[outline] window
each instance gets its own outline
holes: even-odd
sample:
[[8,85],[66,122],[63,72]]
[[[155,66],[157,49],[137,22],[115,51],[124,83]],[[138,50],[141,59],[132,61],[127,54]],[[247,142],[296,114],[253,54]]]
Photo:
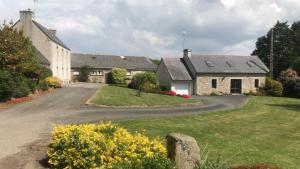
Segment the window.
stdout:
[[217,88],[217,79],[212,79],[212,88]]
[[102,76],[103,75],[103,71],[98,70],[94,70],[93,72],[92,70],[90,74],[93,76]]
[[259,88],[259,79],[255,79],[255,87],[258,88]]

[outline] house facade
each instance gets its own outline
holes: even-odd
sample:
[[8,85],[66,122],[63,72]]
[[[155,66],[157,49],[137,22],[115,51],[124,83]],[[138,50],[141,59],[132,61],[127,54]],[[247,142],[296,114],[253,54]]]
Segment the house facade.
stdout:
[[190,49],[185,49],[182,58],[162,58],[160,64],[156,73],[161,85],[168,87],[170,89],[175,91],[180,94],[200,95],[221,94],[243,94],[251,92],[256,92],[258,88],[264,86],[266,77],[269,72],[268,68],[264,64],[257,56],[245,56],[223,55],[193,55]]
[[34,13],[28,9],[24,11],[20,11],[20,20],[15,23],[14,28],[18,30],[23,32],[26,37],[30,38],[33,44],[36,48],[38,52],[38,55],[40,59],[42,64],[48,67],[52,70],[53,76],[55,76],[62,80],[64,84],[69,84],[71,77],[71,50],[58,38],[56,34],[56,30],[48,29],[33,19]]
[[77,80],[80,73],[80,69],[85,66],[88,66],[90,70],[89,82],[100,83],[109,83],[109,75],[113,68],[122,68],[127,70],[127,81],[129,82],[135,74],[147,71],[156,71],[157,65],[153,64],[149,58],[145,57],[128,56],[106,55],[101,55],[83,54],[73,53],[71,58],[71,63],[72,77],[73,81]]

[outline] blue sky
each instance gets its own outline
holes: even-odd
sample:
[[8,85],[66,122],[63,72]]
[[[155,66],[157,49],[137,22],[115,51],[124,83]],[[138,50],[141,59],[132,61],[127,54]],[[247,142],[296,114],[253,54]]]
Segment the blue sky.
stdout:
[[[235,54],[248,55],[254,50],[256,38],[262,35],[278,20],[291,22],[300,20],[300,0],[62,0],[39,0],[35,7],[36,13],[35,19],[49,28],[56,29],[59,36],[74,52],[101,54],[134,55],[141,55],[155,58],[182,55],[182,31],[186,32],[185,48],[191,48],[194,53],[207,54]],[[0,20],[18,20],[19,16],[19,10],[23,9],[34,8],[33,0],[0,0]]]

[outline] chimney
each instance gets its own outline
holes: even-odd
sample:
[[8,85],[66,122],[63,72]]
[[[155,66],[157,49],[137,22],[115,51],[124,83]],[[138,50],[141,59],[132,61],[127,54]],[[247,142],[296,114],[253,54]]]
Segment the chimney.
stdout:
[[191,49],[184,49],[183,54],[184,57],[186,57],[190,58],[192,54],[191,51],[192,53]]
[[49,29],[49,30],[52,34],[56,35],[56,32],[58,32],[54,29]]
[[23,32],[26,37],[31,37],[32,35],[32,20],[34,13],[30,9],[26,10],[20,11],[20,20],[21,28]]

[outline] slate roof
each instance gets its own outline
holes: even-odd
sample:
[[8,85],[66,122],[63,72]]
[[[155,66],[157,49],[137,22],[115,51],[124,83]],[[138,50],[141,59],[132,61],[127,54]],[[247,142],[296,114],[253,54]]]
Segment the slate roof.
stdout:
[[71,60],[71,67],[74,68],[79,68],[87,65],[93,68],[103,69],[104,68],[121,68],[137,70],[143,70],[156,71],[157,67],[157,65],[153,64],[148,58],[144,57],[126,56],[106,55],[100,55],[84,54],[80,54],[72,53]]
[[243,73],[252,74],[250,73],[257,74],[265,74],[269,72],[269,70],[261,60],[256,56],[245,56],[223,55],[192,55],[190,59],[197,73]]
[[48,59],[38,50],[36,48],[36,53],[38,58],[39,58],[41,64],[48,65],[50,65],[50,63]]
[[38,23],[39,22],[33,20],[33,22],[46,36],[50,39],[56,43],[69,50],[70,50],[56,35],[56,34],[52,32],[42,25]]
[[188,71],[181,58],[162,58],[162,60],[166,66],[169,73],[173,81],[174,80],[180,80],[188,81],[192,80],[192,79]]

